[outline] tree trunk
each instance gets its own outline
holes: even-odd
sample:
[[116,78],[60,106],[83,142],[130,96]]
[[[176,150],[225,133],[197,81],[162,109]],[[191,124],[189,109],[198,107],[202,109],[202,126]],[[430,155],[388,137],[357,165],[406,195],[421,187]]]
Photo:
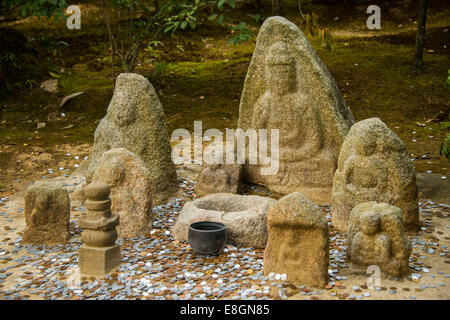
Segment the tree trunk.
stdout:
[[282,0],[272,0],[272,12],[273,16],[282,16]]
[[261,11],[263,8],[263,4],[262,6],[261,0],[255,0],[257,10],[258,10],[261,15]]
[[427,7],[428,0],[420,0],[419,18],[418,23],[418,28],[416,38],[416,40],[414,62],[416,66],[420,66],[422,63],[424,46],[425,32],[426,21]]

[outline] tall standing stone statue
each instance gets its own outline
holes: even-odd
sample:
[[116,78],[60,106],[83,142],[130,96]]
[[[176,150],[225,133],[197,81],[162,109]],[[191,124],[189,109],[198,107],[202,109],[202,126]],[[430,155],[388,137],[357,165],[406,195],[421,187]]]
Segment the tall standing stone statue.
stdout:
[[363,203],[358,205],[352,210],[350,220],[348,231],[347,252],[347,260],[357,265],[365,267],[372,265],[376,265],[384,272],[394,277],[400,277],[408,274],[409,268],[408,263],[411,252],[411,247],[408,238],[405,234],[402,222],[402,211],[397,207],[384,203],[380,203],[372,201]]
[[264,252],[264,274],[275,273],[285,273],[289,282],[299,283],[317,287],[322,287],[328,282],[329,248],[329,233],[328,224],[325,215],[317,205],[299,192],[294,192],[282,198],[269,208],[267,225],[269,235],[266,248]]
[[69,231],[70,213],[70,201],[68,193],[63,187],[62,183],[48,182],[37,182],[28,187],[25,194],[25,213],[26,227],[23,236],[24,243],[30,243],[39,245],[44,244],[54,244],[66,242],[70,237]]
[[111,207],[112,211],[120,216],[120,224],[117,228],[119,237],[126,238],[145,236],[152,228],[152,208],[151,187],[148,170],[137,156],[125,148],[118,148],[107,151],[102,155],[91,182],[103,182],[108,184],[111,188]]
[[89,183],[97,167],[102,154],[111,149],[123,147],[134,153],[143,161],[149,172],[151,181],[153,201],[155,205],[164,202],[178,190],[177,178],[175,168],[171,158],[171,149],[169,137],[167,133],[163,108],[151,83],[141,75],[130,73],[121,73],[117,79],[115,91],[105,116],[100,122],[95,132],[92,159],[87,172],[87,179]]
[[102,277],[115,270],[121,264],[120,246],[116,244],[117,234],[115,227],[119,225],[119,215],[111,213],[110,186],[105,183],[98,182],[89,184],[85,189],[86,197],[86,207],[88,210],[88,214],[80,219],[79,225],[83,228],[82,237],[83,244],[79,249],[79,254],[78,258],[80,273],[85,276]]
[[335,229],[346,233],[351,211],[358,204],[369,201],[383,202],[400,208],[403,213],[403,223],[406,230],[416,230],[419,225],[418,200],[415,171],[409,155],[402,141],[379,118],[371,118],[359,122],[353,125],[341,148],[337,169],[334,177],[332,195],[332,222]]
[[269,147],[271,129],[279,129],[279,172],[271,175],[262,175],[260,169],[267,166],[260,161],[255,165],[246,163],[243,170],[243,178],[249,182],[263,185],[273,191],[283,194],[299,191],[313,200],[319,202],[329,202],[331,198],[332,179],[335,171],[340,147],[349,129],[354,122],[354,118],[341,95],[333,78],[304,35],[296,25],[281,17],[271,17],[264,22],[258,34],[256,46],[245,81],[240,106],[238,127],[244,130],[253,129],[267,129]]

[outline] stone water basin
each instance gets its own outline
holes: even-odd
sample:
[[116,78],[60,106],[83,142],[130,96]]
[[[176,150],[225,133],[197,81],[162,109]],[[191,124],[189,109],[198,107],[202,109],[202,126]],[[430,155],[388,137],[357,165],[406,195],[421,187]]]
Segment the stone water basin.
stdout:
[[227,243],[240,246],[261,248],[265,247],[268,235],[267,228],[267,213],[270,206],[277,201],[268,197],[239,195],[228,193],[209,194],[208,195],[185,204],[172,230],[173,235],[177,240],[188,241],[188,236],[189,226],[195,222],[210,221],[221,223],[225,225],[227,230]]

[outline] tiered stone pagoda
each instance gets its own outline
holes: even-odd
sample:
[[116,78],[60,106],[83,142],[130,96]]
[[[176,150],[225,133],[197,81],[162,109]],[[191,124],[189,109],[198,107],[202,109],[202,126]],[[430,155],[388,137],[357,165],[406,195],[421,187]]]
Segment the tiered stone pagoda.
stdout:
[[80,220],[79,226],[83,228],[82,239],[84,243],[79,250],[79,266],[81,275],[86,276],[102,277],[115,270],[121,264],[120,246],[115,244],[118,235],[115,227],[119,225],[119,215],[111,213],[111,209],[110,188],[108,184],[100,182],[89,184],[85,189],[85,193],[87,198],[86,207],[88,210],[88,214]]

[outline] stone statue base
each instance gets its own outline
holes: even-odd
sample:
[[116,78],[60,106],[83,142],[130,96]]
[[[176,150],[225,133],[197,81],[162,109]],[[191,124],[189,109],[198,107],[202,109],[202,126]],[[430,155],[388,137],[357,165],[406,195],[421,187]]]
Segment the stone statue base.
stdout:
[[280,163],[279,173],[275,175],[260,175],[261,166],[255,165],[244,165],[243,180],[247,181],[251,183],[265,186],[273,192],[285,195],[295,192],[299,192],[319,204],[331,202],[332,179],[331,178],[334,174],[336,167],[331,154],[324,153],[319,157],[311,158],[306,162],[290,162]]
[[103,277],[108,274],[112,272],[120,266],[121,260],[120,247],[119,245],[115,245],[111,247],[89,247],[82,245],[79,249],[78,261],[80,272],[82,276],[86,276]]

